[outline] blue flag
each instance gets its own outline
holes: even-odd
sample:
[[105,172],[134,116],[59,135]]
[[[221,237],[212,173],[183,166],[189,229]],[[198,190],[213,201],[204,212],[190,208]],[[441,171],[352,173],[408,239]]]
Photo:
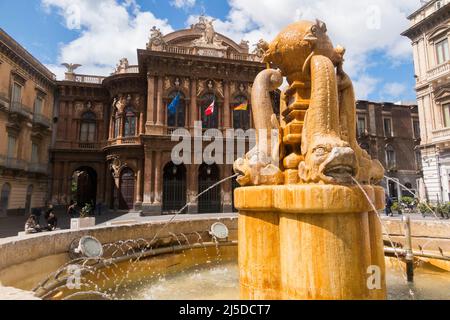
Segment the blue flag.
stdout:
[[177,107],[179,103],[180,99],[180,93],[178,93],[174,99],[172,101],[168,107],[169,113],[174,114],[176,113]]

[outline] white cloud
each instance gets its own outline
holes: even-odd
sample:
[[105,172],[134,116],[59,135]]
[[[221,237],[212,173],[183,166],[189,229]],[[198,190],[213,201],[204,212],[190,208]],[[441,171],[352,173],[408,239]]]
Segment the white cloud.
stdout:
[[405,84],[397,82],[393,82],[385,84],[382,90],[382,96],[391,99],[401,99],[403,94],[407,91],[407,87]]
[[[121,57],[127,57],[132,65],[138,62],[136,52],[137,48],[145,48],[150,33],[149,31],[152,26],[157,26],[164,33],[173,32],[172,28],[166,20],[158,19],[150,12],[143,12],[134,0],[99,0],[95,1],[87,0],[42,0],[42,5],[48,13],[55,10],[63,17],[66,28],[80,31],[80,36],[69,43],[61,44],[57,63],[78,63],[84,65],[76,71],[81,73],[107,75],[112,72],[114,67]],[[49,67],[61,77],[61,68],[56,66]]]
[[[354,80],[358,99],[365,99],[379,88],[382,79],[374,78],[367,69],[377,64],[373,57],[375,52],[378,59],[381,54],[393,65],[412,59],[410,41],[399,34],[410,26],[406,16],[418,8],[416,1],[404,0],[332,0],[276,0],[229,0],[230,10],[225,20],[216,19],[215,23],[216,31],[222,33],[238,42],[242,39],[249,40],[252,45],[262,38],[271,41],[280,30],[288,24],[300,19],[312,20],[318,18],[326,22],[330,36],[335,45],[340,44],[347,48],[345,69]],[[57,64],[64,62],[84,64],[78,71],[82,73],[108,75],[121,57],[127,57],[132,64],[136,63],[136,49],[145,47],[149,34],[149,29],[154,25],[160,28],[164,34],[174,31],[167,20],[157,18],[153,13],[144,11],[136,4],[135,0],[40,0],[48,13],[55,11],[64,18],[65,27],[79,31],[79,37],[69,43],[61,44]],[[174,7],[187,8],[196,4],[196,0],[171,0]],[[51,70],[61,76],[63,69],[57,66],[51,66]],[[187,26],[197,21],[197,17],[190,16],[186,22]],[[400,95],[406,91],[398,91]]]
[[196,5],[196,0],[173,0],[172,2],[171,0],[171,5],[177,8],[190,8]]
[[[410,26],[406,16],[418,8],[418,3],[408,0],[358,0],[337,0],[333,1],[321,0],[312,1],[308,0],[229,0],[231,9],[225,21],[217,20],[215,24],[217,31],[223,33],[236,41],[243,39],[255,43],[261,38],[271,41],[280,30],[288,24],[300,19],[314,20],[316,18],[323,20],[327,24],[330,36],[334,43],[342,45],[347,48],[345,68],[354,79],[358,98],[364,99],[375,90],[379,81],[368,74],[367,68],[375,63],[370,58],[372,53],[380,52],[394,64],[411,58],[411,48],[409,40],[399,35]],[[191,17],[188,22],[192,23],[195,18]]]

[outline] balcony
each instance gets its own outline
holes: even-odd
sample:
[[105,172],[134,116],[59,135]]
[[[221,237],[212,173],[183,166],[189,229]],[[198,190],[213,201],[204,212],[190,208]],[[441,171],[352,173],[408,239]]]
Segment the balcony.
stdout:
[[32,114],[31,109],[19,102],[12,102],[9,109],[10,113],[14,113],[30,119],[32,118]]
[[28,171],[34,173],[47,174],[48,172],[48,167],[46,164],[34,163],[30,163],[28,167]]
[[42,127],[50,128],[51,126],[51,120],[43,115],[39,114],[34,114],[33,119],[33,123],[37,125],[44,126]]
[[435,143],[439,143],[450,142],[450,128],[444,128],[440,129],[432,131],[432,142]]
[[430,81],[436,80],[445,75],[450,75],[450,61],[448,61],[435,67],[431,69],[427,72],[427,80]]
[[17,170],[21,170],[25,171],[27,168],[27,163],[26,161],[13,158],[9,157],[0,156],[0,167],[3,167],[8,169]]
[[130,145],[140,145],[141,143],[141,141],[139,137],[124,137],[120,138],[114,139],[108,141],[108,145],[111,146]]

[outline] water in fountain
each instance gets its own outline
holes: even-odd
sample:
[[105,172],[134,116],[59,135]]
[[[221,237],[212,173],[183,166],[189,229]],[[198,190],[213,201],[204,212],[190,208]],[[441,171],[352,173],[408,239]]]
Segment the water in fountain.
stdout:
[[202,192],[195,196],[193,200],[189,202],[178,211],[161,229],[157,231],[152,241],[150,242],[152,242],[159,236],[160,232],[169,226],[176,218],[179,215],[199,198],[213,189],[217,187],[223,183],[234,178],[238,177],[240,174],[236,174],[225,178],[218,182],[214,184]]

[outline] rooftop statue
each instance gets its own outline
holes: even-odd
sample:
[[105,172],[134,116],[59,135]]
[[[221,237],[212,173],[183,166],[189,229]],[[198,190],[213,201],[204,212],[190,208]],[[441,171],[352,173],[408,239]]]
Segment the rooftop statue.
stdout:
[[155,26],[154,25],[150,31],[150,36],[149,43],[147,43],[147,49],[151,49],[154,46],[158,47],[164,45],[165,43],[162,32],[161,33],[160,29]]
[[[383,177],[384,169],[377,160],[372,160],[368,154],[360,148],[356,140],[356,103],[352,82],[343,69],[345,49],[339,46],[335,48],[328,36],[325,23],[317,20],[316,22],[302,21],[289,25],[269,45],[261,40],[256,50],[264,51],[264,61],[280,71],[273,69],[265,70],[256,78],[252,94],[253,110],[256,131],[265,130],[279,133],[279,144],[274,143],[273,136],[269,137],[268,144],[280,147],[276,150],[261,146],[259,139],[256,146],[244,158],[236,160],[234,170],[242,175],[237,181],[242,185],[259,185],[303,183],[342,184],[351,182],[353,177],[364,183],[378,183]],[[283,93],[280,117],[283,118],[284,125],[279,127],[272,110],[269,92],[281,85],[282,76],[286,77],[290,87]],[[281,155],[278,163],[276,154]]]
[[226,48],[218,38],[213,25],[215,19],[210,19],[210,20],[203,16],[199,16],[199,22],[192,27],[202,30],[202,36],[192,42],[194,46],[209,48],[219,49],[224,50]]

